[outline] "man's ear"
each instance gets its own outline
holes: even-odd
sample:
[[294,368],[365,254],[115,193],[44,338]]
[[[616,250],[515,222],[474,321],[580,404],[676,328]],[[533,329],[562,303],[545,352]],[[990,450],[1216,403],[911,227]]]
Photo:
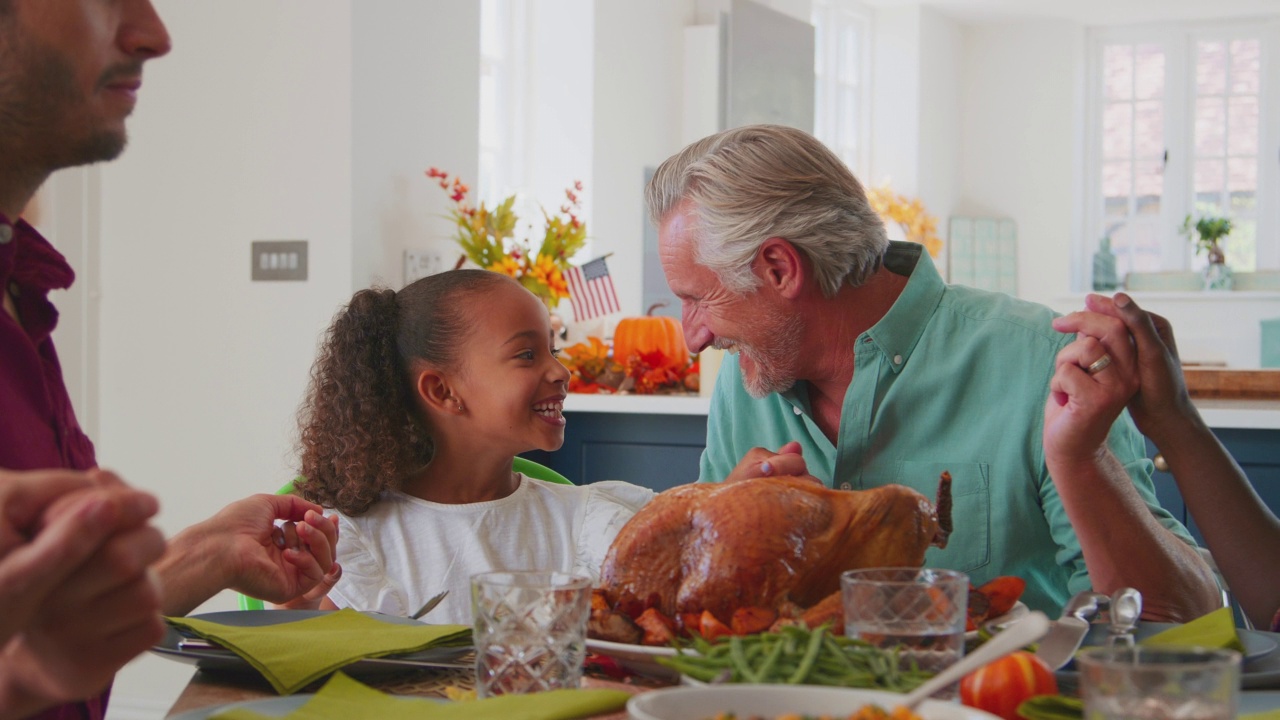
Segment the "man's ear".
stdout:
[[770,237],[762,244],[753,263],[753,272],[767,285],[784,298],[793,299],[799,295],[806,281],[807,271],[803,257],[794,245],[784,238]]
[[418,372],[416,383],[416,391],[419,401],[423,403],[428,410],[450,414],[460,414],[463,408],[461,400],[454,393],[444,375],[433,369],[423,369]]

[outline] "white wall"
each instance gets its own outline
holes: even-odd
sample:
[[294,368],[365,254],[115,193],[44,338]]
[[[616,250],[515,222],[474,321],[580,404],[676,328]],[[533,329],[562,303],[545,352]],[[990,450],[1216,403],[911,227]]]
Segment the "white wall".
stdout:
[[[303,393],[318,334],[351,290],[351,3],[347,0],[317,0],[306,3],[264,3],[252,0],[191,3],[163,0],[157,4],[175,40],[173,55],[148,65],[137,114],[130,120],[131,145],[120,160],[102,167],[100,411],[97,442],[99,462],[159,496],[163,507],[159,523],[169,534],[205,517],[229,501],[260,491],[272,491],[292,475],[291,447],[296,406]],[[119,674],[112,702],[113,717],[161,717],[191,673],[191,667],[145,655]],[[305,283],[250,283],[250,241],[256,239],[308,239],[311,278]],[[230,609],[230,598],[224,594],[207,608]]]
[[656,166],[681,148],[681,121],[683,26],[695,23],[694,0],[654,0],[640,4],[601,0],[596,3],[595,21],[592,188],[588,188],[592,204],[592,224],[588,226],[595,254],[614,253],[609,263],[625,316],[639,314],[642,292],[643,170],[646,165]]
[[[923,8],[919,16],[920,57],[919,72],[919,165],[916,182],[918,194],[924,204],[938,219],[938,235],[945,238],[947,217],[953,213],[962,191],[962,181],[960,173],[961,127],[959,120],[962,110],[961,70],[963,62],[963,33],[960,25],[934,10]],[[940,267],[945,263],[939,258]]]
[[403,254],[406,249],[439,252],[450,268],[458,254],[450,223],[444,216],[451,205],[445,193],[423,173],[433,165],[474,185],[478,172],[480,3],[437,0],[380,0],[352,4],[352,22],[346,42],[351,45],[350,78],[341,93],[350,93],[351,105],[341,110],[352,117],[351,236],[353,241],[352,282],[357,289],[377,283],[397,288],[403,284]]
[[1009,216],[1018,225],[1018,286],[1021,297],[1046,304],[1069,291],[1073,233],[1080,206],[1076,160],[1079,156],[1079,88],[1082,81],[1084,27],[1067,21],[1030,20],[970,27],[964,32],[963,97],[961,156],[962,212],[967,214]]

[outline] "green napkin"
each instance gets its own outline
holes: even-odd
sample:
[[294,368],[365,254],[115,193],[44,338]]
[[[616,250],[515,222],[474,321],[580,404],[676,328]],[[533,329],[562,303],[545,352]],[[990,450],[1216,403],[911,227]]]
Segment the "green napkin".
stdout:
[[259,670],[280,694],[290,694],[336,670],[360,659],[415,652],[434,647],[450,647],[466,645],[471,642],[471,627],[460,625],[407,625],[382,622],[350,609],[345,609],[301,621],[253,627],[227,625],[191,618],[166,618],[170,624],[190,630],[231,650]]
[[[560,690],[524,695],[507,695],[481,700],[446,703],[388,695],[364,685],[338,672],[325,685],[317,695],[300,708],[278,720],[360,720],[364,718],[383,720],[451,720],[458,719],[501,720],[571,720],[622,710],[631,695],[623,691],[599,689]],[[266,716],[244,709],[234,709],[213,716],[210,720],[263,720]]]
[[1245,714],[1237,716],[1237,720],[1280,720],[1280,709],[1275,710],[1271,710],[1255,713]]
[[1140,645],[1153,646],[1175,645],[1184,646],[1197,646],[1215,649],[1232,649],[1243,653],[1245,649],[1239,638],[1231,608],[1227,607],[1212,612],[1185,624],[1162,632],[1141,641]]

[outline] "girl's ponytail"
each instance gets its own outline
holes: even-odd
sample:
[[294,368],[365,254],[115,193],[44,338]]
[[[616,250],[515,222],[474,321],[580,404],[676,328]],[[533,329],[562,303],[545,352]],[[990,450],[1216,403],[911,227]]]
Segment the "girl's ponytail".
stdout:
[[311,374],[310,385],[300,415],[301,474],[306,478],[297,485],[305,499],[356,516],[369,508],[386,489],[397,487],[405,474],[429,461],[430,446],[409,396],[407,374],[399,346],[399,308],[395,291],[387,289],[360,290],[337,316],[325,335]]

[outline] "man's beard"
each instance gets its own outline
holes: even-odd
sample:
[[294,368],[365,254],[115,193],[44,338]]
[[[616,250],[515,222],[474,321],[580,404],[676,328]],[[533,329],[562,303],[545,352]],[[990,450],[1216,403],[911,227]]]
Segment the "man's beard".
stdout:
[[[0,47],[0,61],[6,68],[0,71],[0,134],[19,144],[13,148],[0,139],[0,145],[15,158],[38,164],[47,172],[68,167],[116,159],[124,149],[127,139],[124,129],[96,126],[96,119],[88,116],[85,99],[76,84],[74,69],[64,57],[55,51],[11,34],[8,39],[16,41],[10,47]],[[122,68],[111,68],[96,85],[100,89],[110,77],[122,74]],[[78,122],[86,128],[69,127]]]
[[736,343],[741,354],[749,357],[756,372],[750,376],[743,372],[744,387],[753,398],[761,399],[773,393],[780,393],[790,389],[796,383],[799,366],[801,327],[799,320],[785,315],[774,310],[765,317],[766,336],[772,338],[768,349],[745,343]]

